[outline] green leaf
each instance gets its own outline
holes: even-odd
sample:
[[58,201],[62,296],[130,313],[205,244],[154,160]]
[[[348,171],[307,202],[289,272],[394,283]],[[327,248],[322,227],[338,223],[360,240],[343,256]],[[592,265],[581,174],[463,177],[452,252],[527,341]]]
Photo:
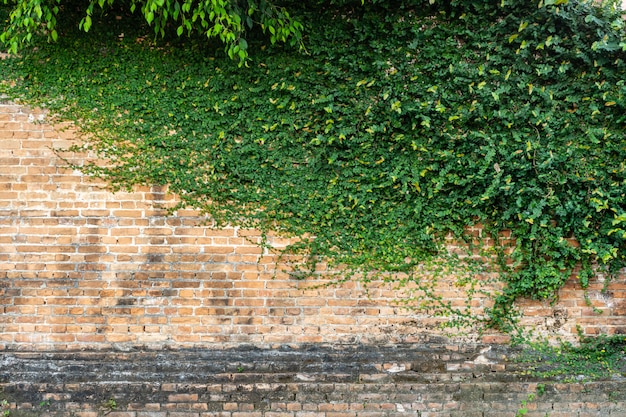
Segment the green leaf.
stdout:
[[82,25],[82,29],[86,32],[88,32],[90,29],[92,25],[92,20],[90,16],[86,16],[83,18]]

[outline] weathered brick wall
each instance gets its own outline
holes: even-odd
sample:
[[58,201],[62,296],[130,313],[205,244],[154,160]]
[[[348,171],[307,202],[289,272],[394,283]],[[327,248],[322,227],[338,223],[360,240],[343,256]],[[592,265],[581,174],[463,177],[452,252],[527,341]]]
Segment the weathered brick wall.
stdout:
[[[205,219],[190,211],[168,217],[157,205],[170,203],[172,198],[155,187],[113,194],[105,191],[105,184],[92,181],[77,172],[72,172],[52,149],[67,147],[74,135],[39,123],[40,115],[10,104],[0,106],[1,149],[0,164],[0,271],[2,278],[0,347],[11,350],[100,349],[122,344],[130,345],[191,347],[195,345],[253,343],[291,343],[381,341],[412,337],[413,318],[391,305],[396,293],[386,288],[370,288],[370,296],[383,302],[370,301],[358,285],[348,284],[338,288],[305,290],[315,282],[300,282],[275,269],[275,257],[260,255],[257,232],[233,228],[215,230],[203,225]],[[280,245],[283,241],[275,239],[273,243]]]
[[[196,212],[183,210],[169,217],[162,208],[175,200],[162,189],[145,187],[129,192],[110,193],[105,185],[71,170],[53,150],[75,144],[76,134],[46,124],[42,113],[7,102],[0,102],[0,384],[14,414],[28,412],[88,417],[108,413],[112,417],[161,417],[181,415],[237,417],[390,416],[513,416],[536,382],[521,380],[501,355],[484,359],[484,345],[505,340],[497,334],[457,336],[446,340],[437,326],[442,320],[395,304],[405,294],[390,284],[373,282],[367,290],[354,281],[335,287],[313,288],[324,281],[299,281],[275,266],[275,255],[260,252],[257,232],[235,228],[212,230]],[[588,334],[626,332],[626,280],[622,277],[605,286],[601,279],[592,283],[585,296],[573,280],[561,291],[559,303],[523,302],[524,322],[537,328],[539,334],[573,338],[577,324]],[[554,386],[527,416],[624,416],[624,390],[610,385],[592,385],[586,398],[576,391],[583,385]],[[464,294],[451,282],[443,281],[438,290],[457,306],[465,302]],[[477,298],[471,306],[479,313],[485,306],[485,299]],[[120,405],[115,411],[102,405],[112,398]],[[288,241],[276,237],[271,243],[280,247]],[[214,368],[195,368],[213,362]],[[300,353],[287,356],[285,349]]]
[[[0,259],[1,295],[0,348],[11,350],[105,349],[114,345],[187,347],[228,344],[417,342],[436,332],[437,318],[397,307],[394,301],[403,296],[390,285],[371,283],[367,296],[358,282],[325,289],[306,289],[320,282],[298,281],[275,267],[275,256],[260,253],[255,232],[234,228],[215,230],[202,224],[205,220],[192,211],[179,211],[176,216],[168,216],[157,206],[171,204],[174,198],[155,187],[111,194],[104,185],[66,168],[66,164],[52,149],[69,147],[76,135],[41,122],[44,116],[13,104],[0,104]],[[548,334],[573,335],[578,324],[589,334],[626,332],[626,280],[614,281],[603,293],[603,282],[594,282],[588,291],[588,301],[573,279],[561,293],[560,301],[556,304],[524,302],[526,321]],[[442,283],[442,295],[461,306],[464,301],[464,294],[451,283]],[[484,307],[480,298],[474,304],[476,311]],[[286,241],[275,239],[273,244],[284,245]]]

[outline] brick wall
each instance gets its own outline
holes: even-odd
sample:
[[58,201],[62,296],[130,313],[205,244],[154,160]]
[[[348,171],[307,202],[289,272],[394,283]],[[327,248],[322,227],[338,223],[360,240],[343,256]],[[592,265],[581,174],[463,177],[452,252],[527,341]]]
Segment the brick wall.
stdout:
[[[393,302],[404,295],[392,285],[372,282],[367,294],[358,282],[325,289],[310,289],[320,282],[298,281],[275,266],[275,256],[260,253],[256,232],[234,228],[216,230],[202,224],[207,220],[190,211],[179,211],[176,216],[166,216],[162,207],[172,203],[174,198],[157,187],[136,189],[132,192],[109,193],[104,185],[69,169],[53,149],[68,147],[76,136],[73,132],[43,123],[43,115],[10,103],[0,104],[0,310],[0,348],[9,350],[102,349],[114,345],[187,347],[225,344],[417,342],[436,332],[437,318],[401,308]],[[558,304],[523,302],[527,322],[550,334],[571,336],[579,324],[588,334],[626,332],[626,282],[621,278],[602,292],[604,283],[596,280],[588,290],[588,301],[574,280],[566,285]],[[440,288],[444,296],[457,304],[464,303],[464,293],[446,281]],[[482,298],[474,302],[476,311],[484,307]],[[274,239],[274,245],[285,245],[285,240]]]
[[[526,382],[516,380],[506,395],[493,386],[504,382],[490,373],[504,372],[502,378],[512,378],[505,365],[476,369],[431,346],[467,347],[476,359],[482,344],[505,341],[502,336],[469,334],[446,339],[437,326],[442,322],[428,313],[404,309],[396,302],[407,294],[388,283],[372,282],[366,290],[359,282],[316,288],[325,281],[296,280],[276,264],[275,256],[258,249],[258,232],[236,228],[212,229],[198,213],[184,210],[167,217],[164,208],[176,201],[160,187],[141,187],[129,192],[110,193],[104,184],[71,170],[52,149],[67,147],[76,142],[76,133],[46,124],[43,113],[0,101],[0,360],[0,382],[13,407],[25,412],[37,409],[37,401],[57,400],[56,413],[89,416],[110,412],[122,417],[164,417],[178,412],[235,417],[282,417],[403,415],[426,416],[508,416],[531,388]],[[523,301],[524,323],[535,327],[540,335],[573,339],[577,324],[588,334],[626,332],[626,279],[622,277],[607,285],[599,278],[587,289],[587,301],[574,279],[561,291],[558,303]],[[322,381],[323,375],[346,375],[331,364],[302,373],[295,368],[255,371],[284,345],[307,352],[341,346],[358,346],[366,350],[389,346],[430,346],[428,355],[419,350],[402,351],[406,356],[425,355],[442,366],[430,376],[442,384],[422,395],[434,381],[413,381],[421,374],[386,371],[384,357],[350,374],[347,380]],[[101,381],[85,381],[68,370],[91,363],[85,357],[69,358],[62,352],[89,351],[99,355],[98,364],[117,363],[123,369],[131,369],[135,360],[119,351],[168,352],[182,349],[215,353],[230,349],[238,354],[244,376],[237,377],[237,359],[222,357],[220,372],[206,373],[206,380],[183,383],[173,369],[145,381],[110,379],[105,372]],[[586,405],[572,406],[570,397],[558,397],[558,389],[541,407],[567,407],[566,416],[622,415],[622,404],[610,406],[613,414],[598,414]],[[465,294],[450,281],[443,280],[437,290],[454,304],[463,305]],[[173,361],[189,369],[201,357],[155,357],[153,366]],[[460,384],[478,374],[492,377],[475,381],[476,398],[453,394],[464,390]],[[102,401],[111,395],[126,407],[122,410],[102,410]],[[266,359],[249,358],[249,346],[265,349]],[[593,398],[608,406],[608,394],[599,388]],[[479,297],[471,305],[479,313],[487,301]],[[382,400],[380,389],[405,399]],[[347,352],[334,360],[342,364],[356,357]],[[322,393],[326,391],[341,390],[343,400]],[[275,237],[270,243],[282,247],[288,241]],[[312,391],[321,398],[314,401],[302,393]],[[77,163],[87,155],[68,155]],[[139,383],[139,398],[129,397]],[[305,362],[321,356],[302,355]],[[43,362],[48,368],[27,368]],[[394,356],[398,351],[393,349],[382,353]],[[278,390],[284,397],[267,394]],[[501,407],[499,415],[490,404]]]
[[[0,344],[3,349],[101,349],[116,345],[131,345],[187,347],[212,344],[346,342],[393,339],[397,329],[412,325],[414,319],[391,304],[396,291],[372,285],[369,295],[383,302],[370,301],[356,283],[328,289],[305,289],[316,283],[296,281],[276,268],[274,256],[261,256],[257,232],[232,228],[216,230],[204,225],[207,220],[190,211],[179,211],[176,216],[168,216],[158,207],[172,202],[173,198],[157,187],[138,188],[133,192],[107,193],[105,185],[65,168],[66,164],[52,149],[70,146],[73,133],[39,123],[43,116],[11,104],[3,104],[0,108],[0,253],[1,299]],[[273,244],[280,245],[285,241],[275,238]]]

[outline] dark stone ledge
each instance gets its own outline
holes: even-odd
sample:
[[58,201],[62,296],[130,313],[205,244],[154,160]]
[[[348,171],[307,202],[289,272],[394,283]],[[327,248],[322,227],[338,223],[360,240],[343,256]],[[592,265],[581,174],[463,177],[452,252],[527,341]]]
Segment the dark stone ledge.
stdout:
[[12,381],[23,381],[52,384],[86,382],[140,382],[144,383],[170,381],[193,383],[211,381],[217,383],[228,381],[241,383],[252,382],[277,383],[307,381],[326,382],[382,381],[389,382],[431,382],[436,375],[454,375],[460,379],[500,380],[499,375],[512,372],[516,366],[506,360],[515,352],[505,346],[467,346],[463,347],[438,345],[380,346],[370,345],[330,346],[308,345],[295,347],[283,346],[273,349],[266,349],[249,346],[223,350],[209,349],[159,351],[149,350],[125,352],[111,351],[27,352],[0,352],[0,384]]
[[586,384],[578,383],[571,384],[535,379],[523,373],[519,365],[509,359],[518,352],[510,347],[481,345],[449,346],[443,345],[370,345],[330,346],[317,345],[283,346],[272,349],[250,346],[228,349],[106,351],[42,352],[0,352],[0,399],[6,399],[18,410],[36,409],[42,403],[53,416],[65,416],[71,410],[102,410],[103,405],[115,398],[118,410],[138,410],[156,407],[166,417],[164,410],[185,410],[196,417],[198,407],[207,412],[222,412],[234,406],[260,411],[295,405],[307,404],[320,412],[326,403],[339,407],[359,407],[364,404],[377,404],[381,407],[424,407],[429,403],[441,408],[457,406],[458,410],[431,415],[460,416],[485,415],[495,404],[513,410],[532,393],[539,382],[546,384],[540,402],[550,408],[586,403],[605,404],[622,413],[626,405],[626,386],[623,379]]

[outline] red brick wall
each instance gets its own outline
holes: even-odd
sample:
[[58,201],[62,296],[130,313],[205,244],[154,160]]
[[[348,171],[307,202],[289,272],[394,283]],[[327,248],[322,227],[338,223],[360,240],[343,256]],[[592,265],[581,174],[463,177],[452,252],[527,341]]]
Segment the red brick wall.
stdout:
[[[105,185],[70,169],[52,149],[72,145],[76,134],[45,124],[42,114],[7,102],[0,104],[0,313],[0,350],[46,350],[107,349],[113,347],[165,347],[233,346],[241,344],[318,343],[399,343],[420,342],[440,333],[435,326],[441,321],[427,314],[399,308],[394,302],[403,296],[392,284],[372,283],[367,294],[360,283],[350,282],[337,287],[311,289],[317,282],[295,280],[279,267],[276,271],[274,256],[260,253],[257,232],[235,228],[216,230],[202,224],[206,220],[192,211],[181,211],[170,217],[157,206],[171,204],[174,198],[157,187],[114,193],[107,191]],[[603,282],[595,281],[588,290],[588,302],[574,280],[566,285],[557,304],[524,301],[525,322],[537,327],[544,334],[571,337],[579,324],[587,334],[626,332],[626,281],[622,278],[611,283],[603,293]],[[454,303],[462,305],[465,295],[450,282],[443,282],[439,290]],[[483,309],[483,298],[474,301],[475,311]],[[490,342],[501,340],[492,334],[482,341]],[[275,238],[272,243],[280,247],[287,241]]]

